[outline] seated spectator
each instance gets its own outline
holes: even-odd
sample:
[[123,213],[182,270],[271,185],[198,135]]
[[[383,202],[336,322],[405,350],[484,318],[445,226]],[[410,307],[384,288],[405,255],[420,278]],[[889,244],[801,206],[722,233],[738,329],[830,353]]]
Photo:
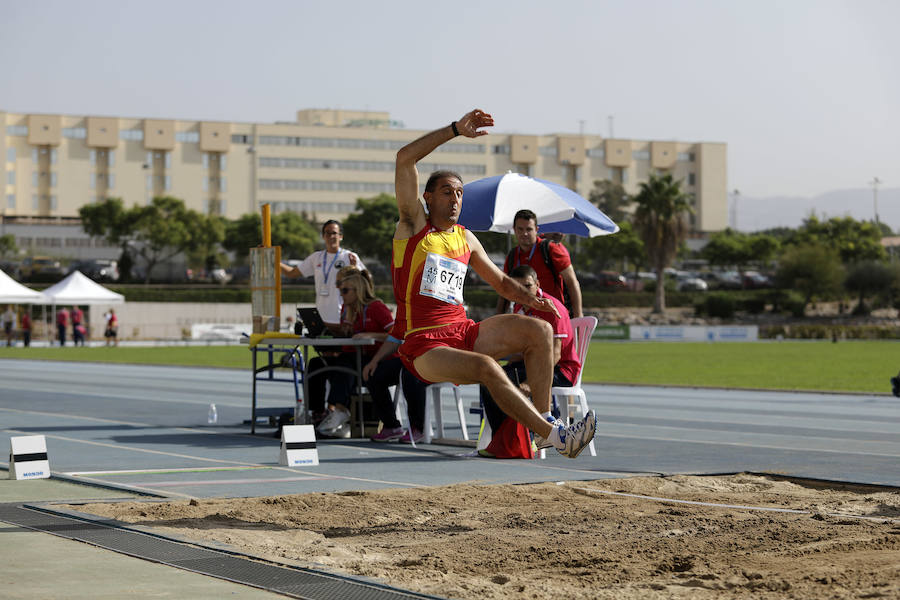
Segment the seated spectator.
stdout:
[[[402,443],[420,442],[423,438],[424,414],[426,398],[426,384],[413,375],[403,367],[402,361],[396,352],[402,341],[397,337],[399,332],[396,327],[362,371],[363,378],[371,394],[377,415],[382,424],[382,429],[369,439],[376,442],[387,442],[398,441]],[[395,413],[392,398],[388,390],[391,385],[401,385],[407,405],[410,424],[410,430],[405,432]]]
[[[552,326],[554,338],[553,343],[553,359],[554,365],[552,386],[571,387],[577,379],[581,366],[575,345],[574,331],[568,314],[559,300],[544,293],[538,285],[537,274],[530,265],[518,265],[511,270],[510,276],[536,296],[551,298],[560,316],[519,305],[513,306],[513,312],[545,320]],[[480,394],[486,416],[493,432],[499,432],[507,416],[496,404],[485,387],[481,385]],[[522,389],[524,393],[529,394],[525,364],[521,356],[512,356],[504,369],[508,377]],[[552,407],[553,417],[558,419],[559,411],[557,407]],[[492,454],[490,445],[486,451]]]
[[[394,323],[394,318],[389,308],[375,296],[371,276],[368,271],[361,271],[353,267],[344,267],[338,274],[338,290],[343,300],[341,312],[340,334],[348,337],[373,339],[383,343]],[[328,412],[318,425],[316,430],[322,435],[328,437],[350,437],[350,396],[356,378],[348,373],[332,371],[309,377],[310,407],[321,404],[326,379],[331,387],[328,397]],[[354,348],[348,346],[335,356],[318,357],[321,361],[311,360],[308,370],[313,371],[323,365],[356,368],[356,353]],[[362,347],[363,352],[368,358],[376,353],[380,344]],[[384,393],[388,394],[385,386]]]

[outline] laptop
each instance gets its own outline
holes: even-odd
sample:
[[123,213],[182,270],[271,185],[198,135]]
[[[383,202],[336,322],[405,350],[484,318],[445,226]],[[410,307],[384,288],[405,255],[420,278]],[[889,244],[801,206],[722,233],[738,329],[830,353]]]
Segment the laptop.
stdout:
[[321,317],[320,313],[316,307],[310,307],[306,308],[297,308],[297,319],[303,322],[307,330],[307,337],[314,338],[322,336],[323,334],[330,335],[330,333]]

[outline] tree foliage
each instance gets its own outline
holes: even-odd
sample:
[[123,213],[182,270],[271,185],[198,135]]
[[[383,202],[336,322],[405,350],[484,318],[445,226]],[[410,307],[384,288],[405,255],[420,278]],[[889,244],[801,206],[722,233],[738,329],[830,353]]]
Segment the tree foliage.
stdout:
[[843,269],[837,250],[821,244],[809,244],[787,248],[782,256],[775,277],[776,286],[783,289],[794,289],[803,294],[804,307],[810,303],[814,297],[827,297],[839,291],[843,278]]
[[108,198],[101,202],[83,205],[79,210],[82,228],[89,236],[105,240],[109,244],[120,248],[120,256],[118,262],[120,281],[125,282],[130,281],[133,257],[129,247],[135,238],[135,227],[139,214],[139,208],[127,209],[120,198]]
[[879,261],[862,261],[851,266],[844,282],[844,287],[849,291],[858,293],[859,302],[853,313],[858,314],[867,314],[871,311],[865,301],[867,296],[875,294],[889,295],[896,282],[897,271],[887,264]]
[[[688,232],[687,215],[691,213],[690,200],[691,196],[680,188],[683,181],[675,181],[670,173],[662,175],[651,175],[647,182],[641,182],[639,194],[634,198],[636,205],[633,221],[637,233],[643,242],[650,264],[656,273],[658,282],[664,281],[664,270],[671,264]],[[662,313],[665,308],[665,293],[663,284],[656,286],[653,313]]]
[[631,205],[632,200],[627,194],[621,184],[608,180],[598,180],[594,182],[594,188],[590,191],[589,200],[591,203],[596,205],[614,222],[621,225],[621,222],[628,220],[629,214],[626,209]]
[[590,238],[581,241],[579,254],[574,259],[577,269],[592,272],[612,268],[617,264],[621,265],[620,269],[625,271],[625,266],[629,263],[635,266],[635,271],[648,262],[643,242],[630,222],[622,220],[619,224],[620,229],[617,233]]
[[149,283],[152,271],[156,265],[181,253],[194,250],[200,242],[200,232],[203,228],[202,224],[206,217],[195,211],[186,208],[183,200],[170,196],[153,197],[149,205],[132,209],[138,214],[134,224],[134,251],[144,262],[144,283]]
[[880,228],[871,222],[857,221],[850,217],[835,217],[823,222],[814,214],[810,214],[798,229],[794,230],[784,244],[794,246],[814,244],[821,244],[836,250],[844,264],[867,260],[883,260],[886,256],[886,252],[880,241],[882,236]]
[[[282,247],[282,259],[293,258],[303,259],[310,254],[321,240],[320,232],[316,228],[305,216],[292,212],[282,212],[271,217],[271,240],[273,245]],[[262,245],[262,234],[261,215],[249,212],[235,221],[226,222],[224,247],[235,254],[238,259],[246,259],[250,249]]]
[[708,260],[710,264],[721,266],[735,266],[739,272],[743,272],[745,267],[752,262],[756,262],[764,264],[775,256],[780,246],[778,239],[771,235],[765,233],[747,234],[727,228],[723,231],[712,234],[708,242],[703,248],[700,253],[702,257]]
[[0,258],[5,258],[9,254],[16,254],[18,251],[18,247],[15,240],[15,236],[12,234],[5,234],[0,237]]
[[348,248],[363,256],[375,258],[383,264],[389,264],[392,248],[392,242],[399,217],[399,213],[395,197],[388,194],[383,193],[371,198],[357,198],[356,211],[344,219],[344,240]]

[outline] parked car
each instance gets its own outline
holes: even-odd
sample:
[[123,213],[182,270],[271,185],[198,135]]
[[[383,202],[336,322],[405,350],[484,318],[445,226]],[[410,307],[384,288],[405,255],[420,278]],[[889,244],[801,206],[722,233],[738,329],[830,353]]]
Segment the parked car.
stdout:
[[764,289],[774,287],[770,278],[755,271],[745,271],[743,278],[743,287],[746,289]]
[[612,288],[623,288],[627,285],[625,277],[619,273],[611,271],[601,271],[596,274],[597,278],[596,285],[601,288],[607,289]]
[[705,280],[691,273],[687,273],[676,278],[676,289],[679,291],[708,291],[708,285]]
[[63,275],[63,271],[61,267],[60,262],[50,257],[42,256],[31,256],[23,259],[20,268],[20,272],[23,279],[32,279],[36,278],[47,279],[55,278]]
[[72,263],[67,271],[70,273],[77,270],[86,276],[96,281],[113,282],[118,281],[120,276],[117,261],[109,259],[95,259],[91,260],[85,260]]

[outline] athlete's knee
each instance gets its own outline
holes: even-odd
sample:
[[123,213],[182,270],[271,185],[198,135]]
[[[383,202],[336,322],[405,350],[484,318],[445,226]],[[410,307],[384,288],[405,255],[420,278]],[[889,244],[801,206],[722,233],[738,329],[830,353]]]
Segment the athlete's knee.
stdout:
[[474,371],[474,375],[476,380],[490,387],[491,383],[505,379],[507,378],[502,368],[493,358],[483,355],[476,358],[471,365]]
[[527,322],[523,324],[523,336],[529,346],[543,347],[548,345],[552,346],[553,334],[552,326],[545,320],[534,318],[528,318]]

